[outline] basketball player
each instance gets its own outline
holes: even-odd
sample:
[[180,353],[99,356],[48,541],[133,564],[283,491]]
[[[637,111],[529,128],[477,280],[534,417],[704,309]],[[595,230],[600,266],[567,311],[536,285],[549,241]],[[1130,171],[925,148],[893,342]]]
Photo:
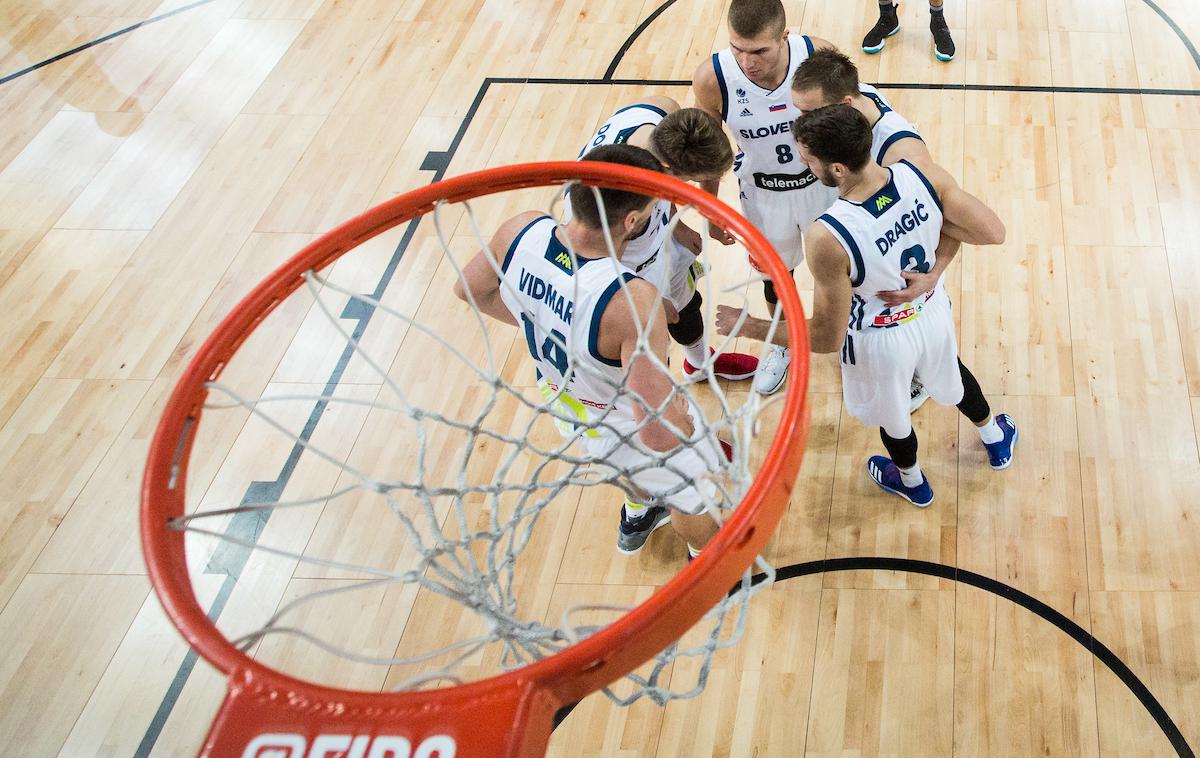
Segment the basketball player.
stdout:
[[[905,159],[920,167],[932,164],[933,160],[921,136],[913,124],[893,109],[877,89],[859,81],[857,68],[849,58],[834,48],[816,50],[798,67],[792,79],[791,94],[793,104],[803,114],[821,107],[841,102],[850,105],[863,114],[872,126],[872,160],[885,167]],[[888,306],[898,306],[930,291],[937,283],[943,270],[924,274],[913,271],[901,272],[908,284],[903,290],[878,294]],[[910,393],[910,411],[915,412],[929,396],[918,378],[914,377]],[[954,236],[953,224],[946,222],[942,230],[950,236]],[[952,254],[940,258],[946,265],[951,261]]]
[[[821,184],[797,154],[789,130],[799,112],[792,103],[788,87],[797,67],[818,48],[832,46],[828,41],[808,36],[789,36],[781,0],[732,0],[727,17],[730,48],[715,53],[696,70],[693,85],[697,106],[724,120],[740,149],[733,167],[738,179],[743,213],[768,239],[791,271],[804,259],[803,230],[833,203],[837,193]],[[775,346],[759,367],[753,387],[766,395],[781,388],[791,358],[786,347]],[[776,309],[778,300],[772,282],[764,282],[764,295],[770,309]],[[727,245],[734,240],[722,230],[710,224],[709,235]],[[711,181],[701,185],[715,195],[720,183]]]
[[[647,149],[663,164],[666,172],[684,181],[719,181],[733,163],[732,152],[718,122],[703,111],[693,108],[682,109],[674,99],[662,96],[651,96],[618,110],[600,127],[580,152],[580,157],[594,148],[608,144],[628,144]],[[675,225],[671,241],[666,239],[666,230],[676,210],[669,201],[657,201],[647,225],[627,241],[622,261],[639,275],[658,286],[666,302],[669,334],[684,349],[684,376],[700,376],[712,351],[705,336],[701,297],[695,282],[705,271],[696,257],[701,253],[702,241],[700,234],[681,222]],[[745,380],[754,376],[759,359],[749,354],[725,352],[711,360],[714,375],[729,380]],[[570,205],[568,199],[564,218],[570,218]]]
[[[809,265],[815,280],[813,315],[809,328],[813,352],[841,351],[843,395],[848,412],[864,423],[880,427],[881,440],[890,457],[871,456],[867,472],[880,487],[924,508],[933,501],[934,493],[917,460],[918,441],[907,409],[909,382],[918,371],[934,401],[955,405],[976,425],[993,469],[1008,468],[1018,436],[1016,425],[1006,413],[994,417],[974,375],[959,361],[949,299],[940,281],[931,292],[899,307],[888,306],[876,293],[901,288],[905,268],[928,272],[946,249],[956,249],[959,243],[943,234],[943,217],[950,216],[970,245],[1000,244],[1005,234],[1002,222],[986,205],[962,189],[942,168],[933,165],[920,169],[905,159],[886,168],[871,160],[871,124],[853,106],[838,104],[817,109],[799,118],[794,127],[799,153],[823,183],[839,188],[839,200],[813,226],[808,235]],[[718,330],[728,329],[740,315],[736,309],[723,309],[718,316]],[[759,318],[751,330],[760,334],[765,322]]]
[[[622,260],[627,243],[656,211],[654,198],[626,191],[602,189],[603,217],[591,188],[576,184],[569,191],[574,216],[562,227],[551,217],[537,212],[524,212],[503,223],[486,248],[469,260],[454,291],[484,314],[523,329],[538,373],[584,415],[578,434],[590,458],[625,473],[622,477],[645,499],[658,498],[670,506],[672,527],[687,543],[692,556],[717,532],[717,524],[703,509],[718,493],[708,474],[717,471],[721,451],[715,439],[696,434],[698,411],[638,346],[639,331],[647,331],[649,350],[665,366],[668,340],[662,298],[656,287],[636,275]],[[629,145],[606,145],[589,152],[584,158],[661,171],[660,163],[649,151]],[[664,522],[665,507],[655,505],[634,521],[623,516],[618,546],[625,545],[626,532],[641,540]],[[611,258],[604,234],[607,225],[618,259]],[[661,409],[657,419],[649,412]]]

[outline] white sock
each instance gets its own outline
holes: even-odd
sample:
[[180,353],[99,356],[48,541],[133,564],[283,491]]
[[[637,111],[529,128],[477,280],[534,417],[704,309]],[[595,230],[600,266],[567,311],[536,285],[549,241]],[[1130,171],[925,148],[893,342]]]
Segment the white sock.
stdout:
[[633,502],[626,498],[624,505],[624,512],[626,517],[630,519],[634,519],[644,514],[647,509],[646,505]]
[[992,444],[1001,441],[1004,436],[1003,430],[998,425],[994,417],[989,419],[986,425],[982,427],[977,427],[982,441],[986,444]]
[[683,353],[688,363],[694,367],[700,368],[708,359],[709,353],[707,341],[702,337],[691,345],[683,346]]
[[694,548],[689,542],[688,547],[689,556],[694,559],[700,554],[701,550],[700,548]]
[[923,480],[923,475],[919,463],[915,463],[911,468],[902,468],[898,467],[901,477],[902,483],[907,487],[914,487],[920,485]]

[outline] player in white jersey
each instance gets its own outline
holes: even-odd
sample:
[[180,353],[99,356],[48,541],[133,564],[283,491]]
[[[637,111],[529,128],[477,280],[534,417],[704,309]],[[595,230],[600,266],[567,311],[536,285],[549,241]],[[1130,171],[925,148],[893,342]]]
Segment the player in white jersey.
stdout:
[[[718,496],[711,475],[720,471],[718,440],[697,432],[698,411],[657,366],[665,365],[668,340],[661,295],[653,285],[638,277],[620,260],[626,243],[653,212],[654,198],[625,191],[600,189],[605,211],[602,217],[591,188],[576,184],[570,191],[575,217],[561,227],[553,218],[537,212],[525,212],[503,223],[488,245],[467,263],[454,292],[489,316],[521,328],[541,379],[553,389],[548,401],[559,415],[566,409],[580,421],[576,432],[591,458],[616,470],[641,499],[658,498],[671,507],[671,524],[695,554],[718,529],[704,508]],[[662,166],[648,151],[627,144],[599,147],[584,157],[659,171]],[[646,511],[638,523],[621,525],[618,548],[629,529],[648,532],[661,523],[657,506]],[[644,331],[658,364],[639,347],[639,331]],[[607,225],[618,259],[610,257],[605,235]],[[648,409],[662,409],[661,421],[652,417]]]
[[[933,160],[920,133],[911,122],[896,111],[877,89],[860,81],[855,64],[835,47],[816,51],[799,66],[793,76],[791,87],[792,101],[801,114],[840,102],[850,105],[863,114],[872,125],[872,159],[881,166],[889,166],[901,160],[907,160],[920,167],[932,164]],[[905,271],[904,275],[909,284],[903,290],[880,294],[891,305],[900,305],[932,290],[953,256],[948,254],[939,261],[939,270],[927,274]],[[914,413],[929,396],[919,378],[914,378],[910,391],[910,411]],[[946,229],[953,237],[953,226]]]
[[[682,222],[676,224],[670,240],[666,233],[675,210],[670,201],[656,201],[648,224],[628,241],[621,260],[637,274],[658,286],[667,304],[669,334],[683,349],[685,359],[683,369],[685,376],[702,375],[713,352],[706,339],[701,297],[695,281],[705,272],[698,258],[702,248],[701,235]],[[616,111],[585,144],[578,157],[605,144],[629,144],[647,149],[661,162],[668,173],[684,181],[719,180],[730,168],[734,159],[728,143],[716,120],[697,108],[681,108],[675,100],[662,96],[650,96]],[[725,352],[711,358],[713,372],[717,377],[737,381],[753,377],[759,360],[748,354]],[[564,220],[571,218],[569,199],[564,210]]]
[[[794,128],[799,152],[822,182],[839,188],[839,200],[813,226],[808,235],[809,264],[815,280],[813,317],[808,328],[813,352],[841,352],[843,395],[848,412],[864,423],[880,427],[881,440],[891,457],[872,456],[867,471],[878,486],[924,508],[933,501],[933,492],[917,461],[918,441],[907,410],[909,382],[918,371],[935,402],[955,405],[976,425],[993,469],[1009,466],[1018,431],[1007,413],[994,417],[974,375],[959,361],[949,298],[940,282],[925,295],[899,306],[888,305],[878,294],[904,287],[903,270],[931,271],[942,254],[962,243],[944,234],[944,218],[951,218],[969,244],[1001,244],[1005,234],[1002,222],[986,205],[962,189],[942,168],[932,165],[920,170],[906,159],[885,168],[871,160],[872,132],[867,118],[850,105],[838,104],[814,110],[798,119]],[[732,325],[727,322],[734,308],[719,314],[718,328],[726,332]]]
[[[815,37],[788,34],[783,4],[778,0],[732,0],[727,17],[730,47],[717,53],[700,65],[692,81],[698,106],[723,120],[736,140],[740,155],[734,160],[743,213],[770,241],[789,269],[793,269],[804,259],[803,232],[836,198],[836,193],[820,183],[796,153],[789,127],[799,113],[791,101],[788,85],[797,67],[816,49],[831,46],[829,42]],[[775,347],[760,365],[754,388],[765,395],[780,389],[791,358],[786,348]],[[770,309],[778,306],[774,286],[767,280],[764,295]],[[730,245],[734,239],[710,224],[709,235]],[[719,183],[711,182],[704,188],[716,195]]]

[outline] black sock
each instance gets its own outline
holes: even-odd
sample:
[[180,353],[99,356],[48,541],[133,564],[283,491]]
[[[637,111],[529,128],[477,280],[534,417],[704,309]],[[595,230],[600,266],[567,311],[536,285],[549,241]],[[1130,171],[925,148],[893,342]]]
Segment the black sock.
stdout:
[[918,442],[915,429],[911,430],[909,435],[901,440],[889,436],[881,426],[880,436],[884,446],[892,460],[900,469],[912,468],[917,462]]
[[990,407],[975,377],[959,360],[960,373],[964,387],[964,397],[957,405],[958,409],[972,422],[978,424],[990,418],[991,414]]

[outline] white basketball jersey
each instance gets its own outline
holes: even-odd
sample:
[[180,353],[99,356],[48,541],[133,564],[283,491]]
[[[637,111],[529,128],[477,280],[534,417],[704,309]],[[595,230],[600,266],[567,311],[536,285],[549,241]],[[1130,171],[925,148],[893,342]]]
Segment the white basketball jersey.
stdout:
[[903,160],[887,168],[891,175],[890,181],[862,204],[841,198],[819,219],[838,239],[850,258],[850,273],[853,292],[849,328],[854,331],[893,327],[917,318],[927,302],[944,291],[941,279],[931,292],[914,302],[889,308],[876,293],[904,289],[907,285],[900,272],[904,270],[928,272],[936,262],[936,250],[940,237],[943,218],[940,200],[932,186],[920,171],[907,161]]
[[860,92],[874,102],[881,112],[881,116],[872,126],[873,141],[872,146],[872,157],[875,162],[882,165],[883,158],[887,151],[896,141],[906,138],[913,138],[924,141],[915,126],[900,114],[893,110],[889,103],[875,87],[860,83]]
[[[661,108],[646,104],[635,104],[618,110],[602,125],[579,153],[579,159],[596,147],[611,144],[625,144],[635,131],[643,127],[654,128],[667,114]],[[636,273],[640,273],[655,261],[661,249],[665,229],[670,219],[671,203],[667,201],[659,201],[655,205],[646,228],[642,233],[628,240],[621,256],[622,262]],[[572,213],[568,198],[564,203],[563,222],[569,221]]]
[[626,370],[620,363],[601,356],[598,351],[600,320],[610,300],[619,293],[621,282],[637,278],[630,270],[611,258],[573,260],[565,245],[557,237],[555,219],[545,215],[528,224],[514,240],[502,264],[501,299],[517,321],[538,371],[538,378],[555,392],[566,386],[557,408],[566,415],[573,415],[585,421],[592,416],[588,411],[615,408],[609,418],[615,421],[622,415],[633,419],[632,405],[627,397],[617,398],[616,387],[621,386]]
[[804,212],[798,214],[802,226],[806,226],[832,204],[837,196],[835,189],[824,186],[799,158],[791,127],[800,112],[792,103],[790,85],[797,68],[813,51],[812,41],[804,35],[789,35],[788,40],[789,62],[786,75],[775,90],[768,91],[751,81],[742,71],[730,48],[714,53],[712,59],[722,97],[722,117],[735,139],[739,150],[734,166],[744,200],[762,191],[791,193],[789,200],[802,205]]

